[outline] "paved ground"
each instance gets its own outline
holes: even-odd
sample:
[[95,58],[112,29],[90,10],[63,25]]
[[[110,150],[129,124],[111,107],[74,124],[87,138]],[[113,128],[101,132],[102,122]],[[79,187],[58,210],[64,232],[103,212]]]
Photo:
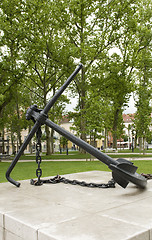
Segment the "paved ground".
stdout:
[[[152,180],[148,181],[147,189],[143,190],[138,188],[133,184],[129,184],[127,188],[123,189],[117,184],[116,188],[108,189],[95,189],[78,186],[66,185],[62,183],[55,185],[48,184],[38,187],[30,185],[29,180],[21,181],[21,188],[17,188],[13,185],[9,183],[0,183],[0,239],[5,240],[128,240],[152,240]],[[110,172],[93,171],[91,172],[72,174],[66,175],[67,178],[74,179],[83,180],[87,182],[106,182],[112,177]]]

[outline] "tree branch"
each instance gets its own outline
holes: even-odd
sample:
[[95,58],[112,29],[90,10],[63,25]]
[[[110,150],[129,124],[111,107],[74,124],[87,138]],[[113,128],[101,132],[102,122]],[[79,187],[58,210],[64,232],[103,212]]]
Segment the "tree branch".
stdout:
[[34,68],[33,68],[36,72],[42,84],[43,84],[43,81],[41,76],[36,66],[36,63]]
[[39,94],[31,89],[26,85],[25,86],[22,82],[21,84],[22,86],[28,89],[28,90],[36,95],[42,99],[44,98]]
[[64,74],[64,73],[60,75],[60,76],[54,83],[48,90],[47,93],[52,90],[57,83]]
[[27,75],[26,77],[30,78],[34,84],[36,84],[38,87],[39,88],[42,90],[44,89],[31,77]]

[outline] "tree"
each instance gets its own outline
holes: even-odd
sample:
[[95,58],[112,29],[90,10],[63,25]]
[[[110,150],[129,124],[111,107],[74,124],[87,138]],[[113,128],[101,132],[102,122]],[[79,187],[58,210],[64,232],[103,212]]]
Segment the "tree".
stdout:
[[117,1],[107,3],[107,1],[92,1],[80,0],[78,1],[72,0],[70,1],[60,1],[59,3],[55,3],[58,10],[55,14],[55,17],[59,24],[62,25],[62,30],[67,37],[67,48],[71,54],[74,59],[78,59],[83,63],[85,67],[81,73],[81,78],[77,79],[76,84],[76,89],[78,93],[79,99],[80,122],[81,134],[81,138],[85,140],[86,136],[86,122],[85,115],[87,110],[86,107],[86,101],[89,81],[88,77],[90,73],[88,72],[92,70],[91,66],[96,64],[101,58],[104,58],[106,53],[113,45],[119,39],[129,30],[126,27],[126,22],[130,16],[126,16],[129,10],[133,15],[133,11],[131,11],[134,1],[127,1],[123,2]]
[[139,63],[137,76],[138,74],[138,81],[136,94],[138,95],[138,99],[136,102],[137,112],[135,118],[135,122],[139,140],[140,145],[140,149],[145,149],[145,145],[144,144],[146,139],[148,139],[150,132],[149,128],[151,124],[151,111],[152,109],[150,105],[151,95],[152,95],[151,80],[152,75],[151,66],[152,62],[151,61],[151,52],[147,51],[147,49],[145,49],[141,54],[141,60]]
[[7,130],[7,132],[10,132],[11,137],[11,141],[12,145],[13,153],[16,151],[15,146],[15,140],[17,140],[18,144],[18,150],[21,145],[22,145],[21,132],[22,130],[27,128],[29,124],[30,123],[26,121],[25,116],[26,111],[28,106],[29,106],[29,99],[27,98],[28,94],[27,91],[20,88],[16,88],[16,94],[12,100],[11,98],[11,100],[3,110],[2,112],[3,114],[1,120],[1,126]]
[[63,137],[60,137],[60,146],[63,147],[64,150],[68,145],[68,141],[65,137],[61,136]]
[[[72,62],[68,57],[68,53],[64,47],[64,42],[60,42],[61,34],[56,27],[55,22],[51,14],[52,10],[52,5],[50,1],[29,1],[31,2],[17,1],[13,0],[10,5],[8,1],[2,1],[1,5],[2,11],[2,19],[4,23],[2,25],[2,39],[1,44],[6,46],[6,54],[3,54],[3,69],[4,67],[4,62],[6,66],[2,73],[5,73],[4,77],[3,84],[6,89],[0,89],[5,96],[1,95],[1,104],[2,108],[8,104],[11,99],[15,98],[15,91],[14,91],[18,84],[29,90],[29,92],[34,93],[35,97],[35,101],[40,107],[44,107],[47,101],[48,95],[51,91],[54,95],[55,90],[59,87],[64,79],[62,75],[67,75],[67,69]],[[47,154],[50,154],[50,136],[48,127],[46,127],[47,145]],[[66,98],[62,97],[61,102]],[[60,106],[60,111],[64,108]],[[6,72],[6,68],[8,67],[7,75]],[[52,114],[52,118],[56,117]],[[62,70],[63,66],[66,69]]]
[[0,94],[0,112],[1,114],[3,108],[7,105],[14,96],[15,89],[17,85],[22,77],[22,72],[21,68],[20,59],[21,44],[24,37],[24,33],[23,29],[24,27],[22,19],[22,15],[24,6],[24,1],[21,0],[19,1],[14,0],[10,2],[2,0],[0,4],[0,30],[1,34],[0,41],[1,53],[0,57],[1,61],[0,68],[1,71],[0,76],[1,83]]
[[128,66],[129,65],[125,64],[125,60],[121,58],[122,57],[115,53],[114,52],[111,56],[107,56],[102,62],[102,66],[100,68],[100,62],[96,67],[94,73],[92,77],[91,82],[92,87],[98,96],[102,99],[104,104],[106,108],[101,107],[100,111],[102,111],[102,115],[104,116],[105,114],[105,128],[113,132],[113,147],[117,149],[117,139],[122,135],[123,123],[122,114],[123,108],[126,103],[128,99],[129,93],[131,93],[133,86],[130,76],[127,72],[128,72]]
[[[143,3],[140,1],[139,3],[137,2],[132,3],[132,8],[126,8],[127,13],[127,17],[122,16],[124,27],[120,30],[125,33],[114,42],[113,46],[116,47],[109,52],[102,61],[97,63],[95,70],[92,75],[92,85],[95,86],[96,92],[99,88],[99,94],[104,95],[110,101],[112,106],[111,110],[113,116],[111,124],[111,128],[113,133],[113,147],[116,148],[117,146],[117,139],[120,135],[122,130],[122,112],[129,98],[131,92],[134,91],[136,82],[135,81],[135,71],[137,64],[138,60],[138,56],[144,49],[144,48],[150,44],[151,35],[150,30],[151,19],[147,17],[142,18],[142,11],[141,7]],[[147,3],[145,7],[146,12],[150,13]],[[144,21],[144,30],[142,27]],[[110,53],[112,52],[118,52],[116,53]],[[120,13],[119,10],[118,8],[118,13]]]
[[[139,18],[140,24],[138,27],[137,38],[139,43],[138,46],[138,50],[135,61],[136,68],[137,74],[136,89],[137,99],[136,104],[137,108],[137,112],[135,120],[136,126],[137,134],[140,140],[142,139],[143,145],[145,141],[145,139],[149,137],[149,128],[151,119],[150,114],[151,116],[151,109],[150,105],[151,93],[151,52],[152,33],[151,29],[152,25],[152,21],[151,16],[152,12],[151,8],[152,4],[151,1],[147,0],[146,1],[142,1],[140,2],[140,6],[144,5],[144,12],[142,7],[141,6],[139,10]],[[141,147],[141,140],[140,142],[140,149]]]
[[[36,101],[43,107],[46,103],[49,92],[54,93],[62,83],[64,76],[68,76],[70,66],[73,68],[78,61],[83,63],[85,66],[81,72],[81,76],[76,77],[73,94],[78,94],[79,100],[77,109],[79,112],[77,121],[80,125],[80,132],[82,140],[86,140],[87,128],[91,118],[87,112],[90,100],[90,94],[93,84],[96,88],[96,92],[101,91],[100,98],[107,101],[112,111],[111,123],[108,121],[108,128],[112,125],[114,140],[116,146],[116,139],[119,134],[122,110],[128,99],[130,92],[133,91],[133,70],[138,64],[138,54],[148,46],[149,46],[151,38],[151,8],[148,8],[152,3],[148,0],[146,2],[133,0],[122,1],[118,0],[114,1],[100,1],[96,0],[92,1],[81,0],[59,1],[41,1],[37,0],[27,1],[18,1],[14,0],[10,2],[2,0],[1,6],[1,46],[6,46],[6,50],[2,57],[1,73],[1,78],[3,82],[3,86],[0,92],[0,108],[6,106],[10,99],[13,95],[16,84],[20,83],[25,86],[31,91],[30,85],[34,86],[33,91],[36,97]],[[116,47],[119,49],[120,54],[109,54],[109,51]],[[48,141],[50,136],[46,128]],[[144,11],[140,9],[144,6]],[[53,112],[57,112],[54,107]],[[49,140],[47,145],[49,146]]]
[[[64,44],[64,38],[61,32],[59,32],[51,13],[53,9],[51,2],[41,1],[31,1],[26,4],[26,8],[25,10],[28,17],[26,20],[26,29],[30,24],[31,28],[26,32],[28,33],[24,44],[25,45],[24,50],[23,57],[24,61],[28,66],[28,70],[26,74],[25,81],[24,85],[26,86],[37,95],[37,101],[42,108],[46,105],[48,98],[51,94],[54,95],[56,91],[60,86],[64,80],[67,75],[67,70],[69,66],[72,62],[68,57],[68,53],[65,49]],[[60,105],[58,100],[58,107],[56,103],[50,113],[51,119],[55,121],[56,116],[55,112],[58,111],[58,118],[56,118],[56,122],[64,109],[64,104]],[[51,137],[49,129],[46,125],[45,127],[47,147],[47,154],[51,154],[50,143],[51,138],[52,140],[52,151],[54,150],[53,145],[53,129],[51,132]],[[32,82],[35,86],[34,90],[31,89],[28,82]],[[61,102],[66,101],[66,98],[62,96],[60,99]],[[62,43],[60,38],[62,37]]]

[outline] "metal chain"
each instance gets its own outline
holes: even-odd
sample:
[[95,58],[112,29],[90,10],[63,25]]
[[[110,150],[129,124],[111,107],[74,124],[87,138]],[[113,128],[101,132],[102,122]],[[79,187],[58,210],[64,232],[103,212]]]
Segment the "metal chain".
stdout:
[[40,178],[41,178],[42,174],[42,170],[40,166],[41,162],[41,154],[40,156],[41,150],[41,137],[42,133],[41,128],[40,126],[36,133],[37,142],[36,145],[36,163],[38,164],[38,168],[36,170],[36,175],[38,179],[39,180],[34,181],[36,182],[33,184],[38,186],[43,184],[43,183]]
[[152,174],[147,174],[141,173],[142,177],[143,176],[148,180],[152,179]]
[[[87,183],[84,181],[72,180],[62,177],[59,175],[58,175],[53,178],[51,178],[47,180],[41,180],[42,183],[50,183],[52,184],[61,183],[61,182],[65,184],[79,185],[80,186],[94,188],[115,188],[115,181],[112,179],[105,184],[106,183],[97,184],[99,183]],[[36,181],[32,179],[31,182],[32,185],[36,185],[35,183]]]
[[62,177],[59,175],[58,175],[53,178],[46,180],[42,180],[40,179],[42,175],[42,170],[40,166],[41,162],[41,154],[40,156],[41,150],[41,137],[42,133],[41,128],[40,126],[36,133],[37,142],[36,145],[36,163],[38,164],[38,168],[36,170],[36,175],[38,179],[37,180],[31,179],[31,185],[34,185],[39,186],[43,184],[44,183],[50,183],[52,184],[61,183],[61,182],[65,184],[79,185],[80,186],[94,188],[115,188],[115,182],[112,178],[108,183],[104,184],[106,183],[97,184],[99,183],[87,183],[84,181],[72,180]]

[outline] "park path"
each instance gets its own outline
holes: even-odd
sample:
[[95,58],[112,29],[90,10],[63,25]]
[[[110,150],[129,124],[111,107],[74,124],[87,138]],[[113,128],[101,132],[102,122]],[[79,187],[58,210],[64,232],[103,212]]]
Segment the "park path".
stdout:
[[[90,158],[92,159],[45,159],[45,156],[42,155],[42,161],[60,161],[64,162],[69,161],[73,162],[74,161],[99,161],[99,160],[93,157]],[[152,157],[151,157],[147,155],[151,155],[152,153],[146,153],[146,155],[142,156],[141,154],[141,157],[135,157],[133,156],[139,154],[137,153],[129,153],[132,156],[128,158],[125,158],[126,160],[131,161],[147,160],[152,160]],[[115,155],[118,157],[114,158],[116,157],[113,157],[114,160],[117,160],[119,157],[118,156],[123,154],[124,155],[128,155],[128,153],[112,153],[108,153],[109,156],[112,155],[114,156]],[[24,159],[26,160],[19,160],[19,162],[35,162],[35,160],[31,160],[27,159],[28,160]],[[12,162],[12,160],[4,159],[5,160],[1,160],[1,162]]]
[[[89,159],[43,159],[42,157],[42,161],[45,162],[45,161],[48,162],[58,162],[62,161],[63,162],[72,161],[70,162],[79,161],[98,161],[100,160],[91,158],[91,160]],[[137,158],[132,157],[128,158],[125,158],[126,160],[131,161],[135,161],[146,160],[144,161],[148,160],[152,160],[152,157],[143,157]],[[28,160],[24,159],[26,160],[20,160],[17,162],[35,162],[35,160]],[[1,162],[12,162],[12,160],[1,160]],[[119,158],[114,158],[112,159],[116,160]]]

